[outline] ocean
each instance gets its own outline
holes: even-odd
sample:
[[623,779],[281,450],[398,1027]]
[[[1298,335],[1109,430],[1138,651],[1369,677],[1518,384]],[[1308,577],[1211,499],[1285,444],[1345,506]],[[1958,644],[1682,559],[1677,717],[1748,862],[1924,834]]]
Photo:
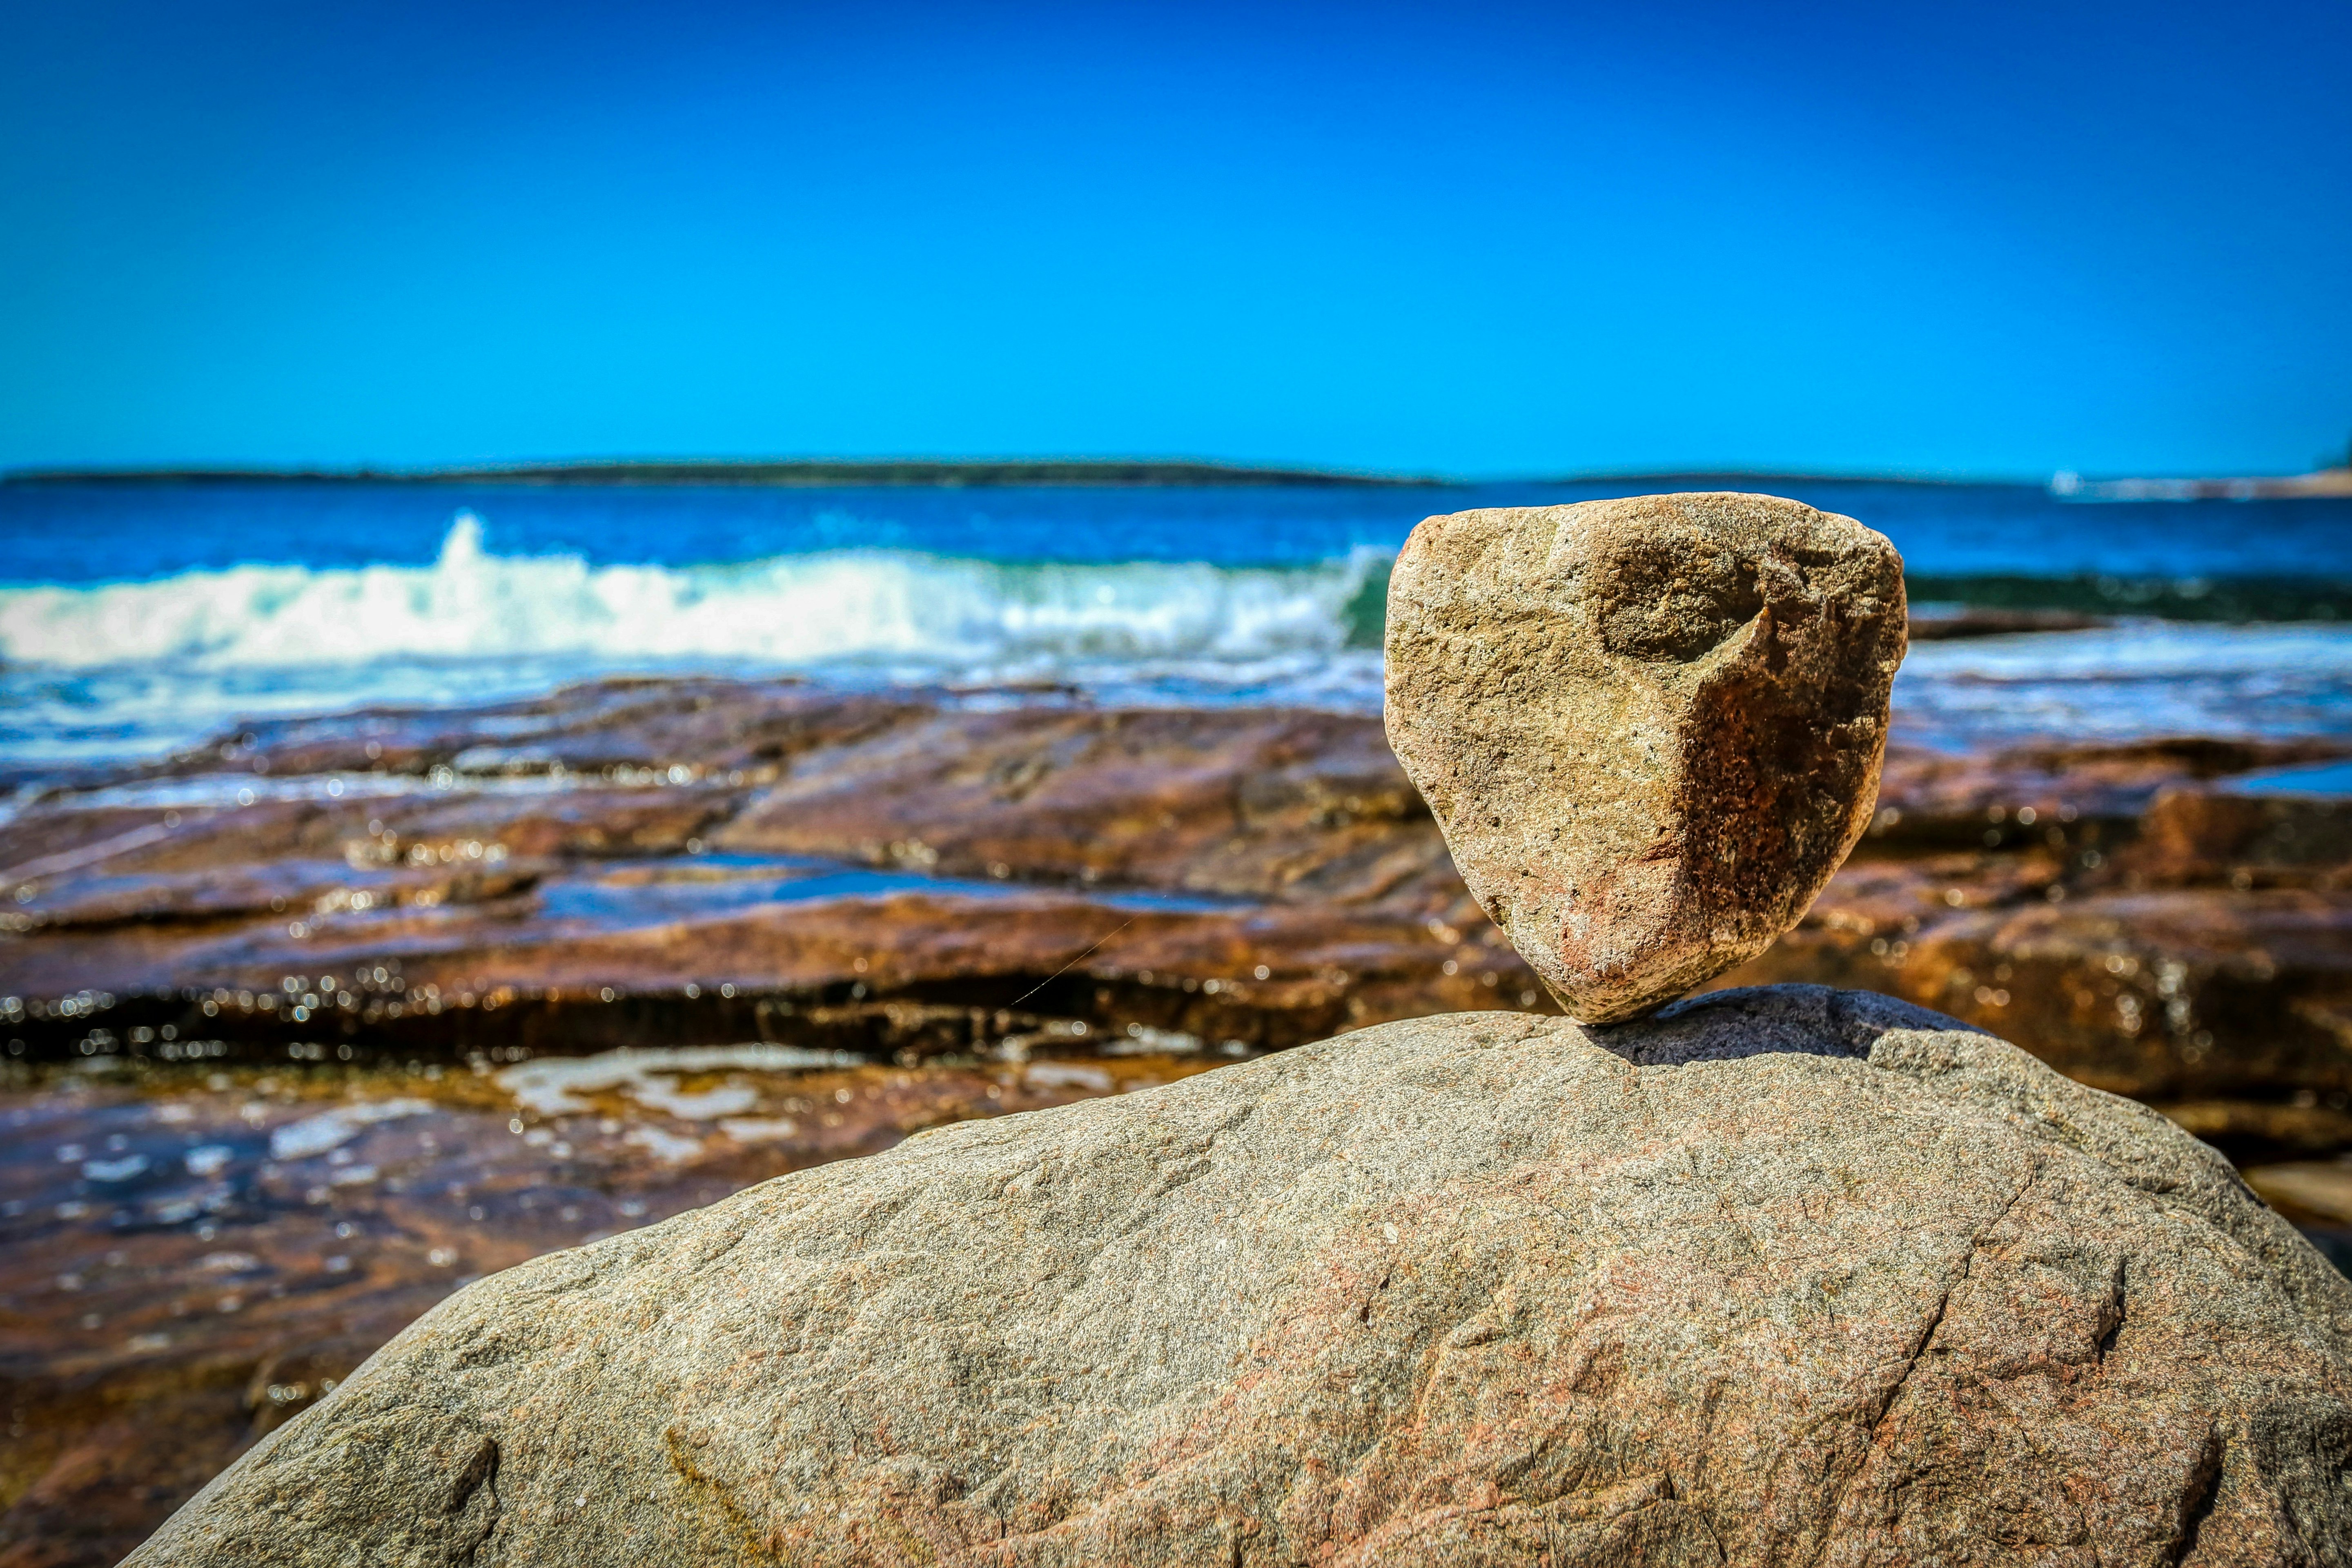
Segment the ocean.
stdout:
[[[1658,486],[1596,481],[1458,486],[943,487],[213,481],[0,483],[0,769],[18,784],[171,752],[253,717],[368,706],[499,700],[612,674],[795,672],[840,684],[1079,689],[1103,702],[1297,703],[1377,710],[1381,595],[1390,561],[1414,521],[1435,511],[1590,499]],[[2104,626],[1916,643],[1896,687],[1897,736],[1940,747],[2188,733],[2284,737],[2352,733],[2352,500],[2070,502],[2036,487],[1789,480],[1704,488],[1769,488],[1879,528],[1905,552],[1916,601],[2095,612]]]

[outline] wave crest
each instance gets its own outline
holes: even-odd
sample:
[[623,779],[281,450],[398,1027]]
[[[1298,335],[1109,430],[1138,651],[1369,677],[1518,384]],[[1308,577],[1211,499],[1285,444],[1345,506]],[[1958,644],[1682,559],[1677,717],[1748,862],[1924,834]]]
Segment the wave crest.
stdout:
[[1017,564],[887,551],[846,551],[690,567],[589,564],[577,556],[501,557],[485,552],[478,519],[458,513],[432,565],[323,569],[267,564],[192,572],[145,583],[0,588],[0,661],[78,669],[168,663],[217,669],[274,668],[415,658],[581,658],[768,665],[787,668],[858,662],[941,670],[1108,661],[1243,661],[1338,650],[1362,640],[1363,596],[1378,587],[1385,557],[1373,551],[1306,568],[1223,568],[1203,563]]

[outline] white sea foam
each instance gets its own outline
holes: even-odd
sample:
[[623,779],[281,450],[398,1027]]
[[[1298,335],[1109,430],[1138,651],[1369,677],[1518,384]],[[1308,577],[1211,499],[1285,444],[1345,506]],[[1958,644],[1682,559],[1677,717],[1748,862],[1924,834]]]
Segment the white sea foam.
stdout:
[[144,583],[0,587],[0,661],[75,670],[160,664],[257,670],[394,659],[590,658],[664,664],[732,661],[793,668],[856,661],[954,670],[1076,660],[1251,659],[1340,649],[1349,638],[1345,609],[1380,562],[1377,552],[1306,568],[1223,568],[1204,563],[1007,563],[886,551],[843,551],[705,566],[592,565],[575,556],[501,557],[483,552],[479,521],[459,513],[433,565],[325,569],[268,564],[191,572]]
[[592,565],[574,556],[504,557],[483,552],[479,521],[459,513],[432,565],[351,568],[248,565],[123,584],[0,586],[0,739],[18,764],[110,763],[194,745],[242,720],[394,706],[503,701],[607,674],[805,672],[839,684],[1072,682],[1108,700],[1282,702],[1350,709],[1378,708],[1381,657],[1375,647],[1349,647],[1349,606],[1385,564],[1379,551],[1297,568],[1226,568],[1201,563],[1013,563],[877,550],[839,551],[701,566]]
[[2278,736],[2341,734],[2352,702],[2352,626],[2341,624],[2192,624],[2131,622],[2092,630],[2032,634],[1914,645],[1895,685],[1896,735],[1958,746],[2048,738],[2115,741],[2154,734]]
[[2089,630],[2028,634],[1916,643],[1910,647],[1902,670],[1906,678],[1945,679],[2167,679],[2286,671],[2340,679],[2352,676],[2352,625],[2338,623],[2260,623],[2250,625],[2132,621]]
[[856,1065],[863,1059],[851,1054],[759,1043],[729,1046],[639,1048],[623,1047],[584,1058],[543,1058],[501,1070],[496,1080],[521,1107],[543,1117],[579,1114],[593,1109],[593,1102],[579,1097],[616,1089],[640,1101],[688,1121],[736,1115],[756,1105],[757,1093],[727,1087],[696,1095],[679,1092],[677,1074],[733,1069],[783,1073]]
[[435,1108],[425,1100],[404,1098],[391,1100],[339,1107],[274,1129],[270,1136],[269,1151],[271,1159],[289,1162],[309,1159],[330,1152],[355,1138],[369,1126],[387,1121],[429,1113]]

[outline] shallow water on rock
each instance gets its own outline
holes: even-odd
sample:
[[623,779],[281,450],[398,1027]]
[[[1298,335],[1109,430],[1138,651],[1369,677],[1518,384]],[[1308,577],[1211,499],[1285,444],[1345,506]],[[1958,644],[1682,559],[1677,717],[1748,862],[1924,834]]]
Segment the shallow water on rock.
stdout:
[[920,1128],[1148,1087],[1220,1065],[1214,1053],[881,1068],[845,1055],[755,1044],[390,1070],[151,1065],[104,1071],[15,1068],[0,1096],[0,1373],[10,1386],[10,1421],[0,1445],[0,1555],[38,1541],[55,1562],[111,1562],[243,1447],[330,1389],[377,1346],[464,1282],[540,1254],[656,1222],[775,1174],[887,1148]]
[[2352,761],[2339,761],[2286,768],[2262,770],[2231,779],[2230,789],[2238,794],[2352,797]]
[[[991,900],[1031,895],[1038,889],[1027,883],[865,868],[812,857],[708,854],[683,863],[673,859],[610,864],[593,876],[570,879],[546,886],[537,896],[538,913],[549,921],[621,928],[655,921],[825,900],[874,898],[900,893]],[[1106,908],[1163,912],[1208,912],[1246,908],[1251,900],[1135,889],[1089,890],[1088,900]]]

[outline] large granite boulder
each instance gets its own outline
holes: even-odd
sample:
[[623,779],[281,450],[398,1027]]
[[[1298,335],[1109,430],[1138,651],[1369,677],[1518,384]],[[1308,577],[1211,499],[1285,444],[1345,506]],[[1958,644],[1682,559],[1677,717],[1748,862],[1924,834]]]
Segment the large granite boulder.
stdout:
[[2336,1563],[2352,1558],[2352,1289],[2204,1147],[2147,1110],[2062,1079],[2000,1040],[1880,996],[1785,986],[1708,995],[1613,1029],[1491,1012],[1392,1024],[1135,1095],[931,1131],[885,1154],[793,1173],[660,1226],[541,1258],[463,1290],[220,1477],[130,1561],[163,1564],[1177,1563]]
[[1906,647],[1902,562],[1889,542],[1852,519],[1766,495],[1698,493],[1462,512],[1425,519],[1407,540],[1390,581],[1386,639],[1387,731],[1399,760],[1427,799],[1470,889],[1572,1018],[1608,1023],[1648,1012],[1761,951],[1797,922],[1870,822],[1885,749],[1890,686]]

